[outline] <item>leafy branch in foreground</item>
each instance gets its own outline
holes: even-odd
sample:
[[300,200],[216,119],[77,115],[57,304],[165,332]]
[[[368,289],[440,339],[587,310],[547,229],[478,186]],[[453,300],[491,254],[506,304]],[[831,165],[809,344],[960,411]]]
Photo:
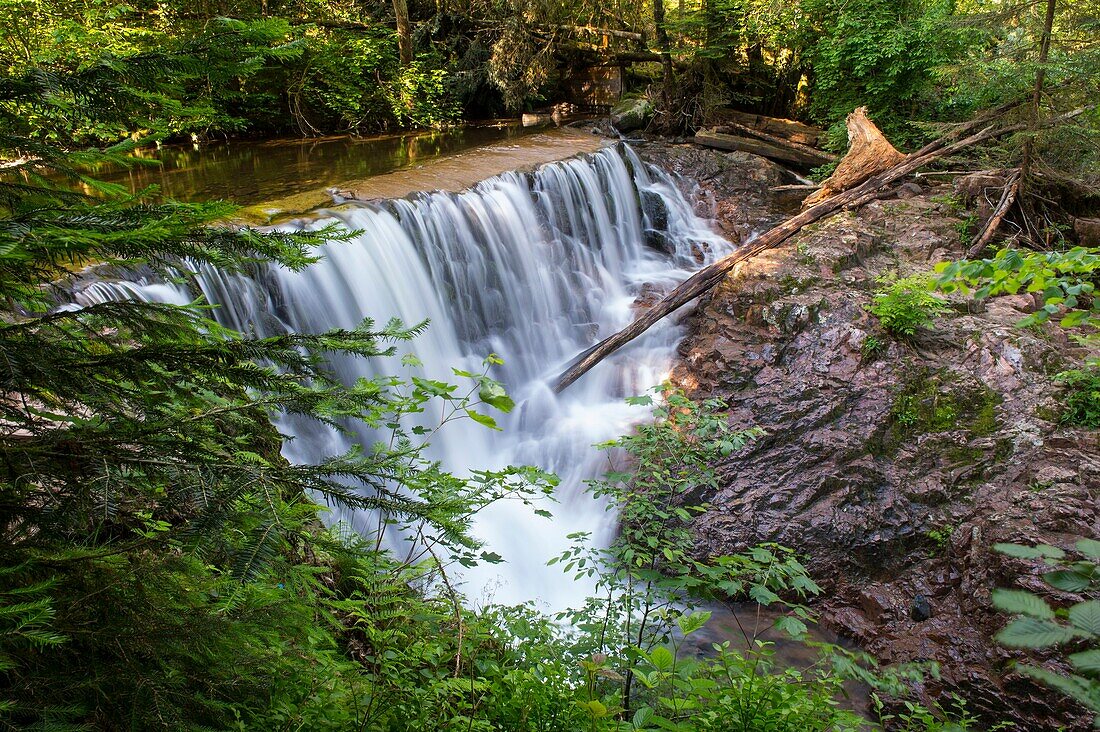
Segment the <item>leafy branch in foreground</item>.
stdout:
[[1073,670],[1069,673],[1057,673],[1034,665],[1016,664],[1017,671],[1077,701],[1096,714],[1095,725],[1100,728],[1100,540],[1080,539],[1075,545],[1080,558],[1072,562],[1063,549],[1047,545],[1029,546],[1000,543],[993,548],[1010,557],[1041,560],[1052,569],[1043,575],[1043,580],[1051,589],[1080,599],[1065,607],[1056,607],[1039,595],[1025,590],[999,589],[993,592],[992,601],[997,609],[1016,616],[996,637],[1005,646],[1028,649],[1068,648],[1071,652],[1064,656]]

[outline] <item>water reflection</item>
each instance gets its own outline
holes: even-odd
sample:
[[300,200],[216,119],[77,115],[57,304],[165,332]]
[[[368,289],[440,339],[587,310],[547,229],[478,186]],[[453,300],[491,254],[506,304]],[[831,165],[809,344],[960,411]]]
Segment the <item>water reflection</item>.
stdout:
[[136,157],[148,159],[150,164],[137,164],[128,169],[112,165],[95,166],[89,172],[99,179],[128,186],[135,192],[155,184],[164,196],[185,201],[228,199],[240,205],[248,205],[388,172],[477,147],[530,135],[538,130],[508,123],[492,125],[465,126],[446,131],[429,131],[372,137],[334,137],[311,139],[285,139],[260,142],[234,141],[143,148],[133,153]]

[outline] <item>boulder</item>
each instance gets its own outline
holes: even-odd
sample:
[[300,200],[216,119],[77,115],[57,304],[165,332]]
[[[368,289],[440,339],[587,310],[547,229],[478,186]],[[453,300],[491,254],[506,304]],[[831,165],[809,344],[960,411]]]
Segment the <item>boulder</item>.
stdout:
[[645,99],[622,100],[611,112],[611,123],[618,131],[624,133],[644,128],[652,116],[654,111],[649,101]]
[[1090,218],[1078,218],[1074,220],[1074,231],[1078,238],[1079,245],[1087,247],[1100,247],[1100,219]]

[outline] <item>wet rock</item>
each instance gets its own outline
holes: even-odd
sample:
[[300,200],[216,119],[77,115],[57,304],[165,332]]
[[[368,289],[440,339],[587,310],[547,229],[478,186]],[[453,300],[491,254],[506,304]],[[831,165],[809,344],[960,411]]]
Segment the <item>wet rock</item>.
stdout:
[[915,621],[920,622],[926,621],[932,617],[932,610],[931,605],[927,597],[923,594],[919,594],[914,597],[910,606],[910,618]]
[[668,236],[669,214],[665,200],[658,192],[644,189],[640,189],[639,193],[643,217],[644,230],[643,235],[645,245],[658,251],[671,255],[675,253],[675,246]]
[[[769,436],[718,464],[719,487],[693,497],[711,507],[695,521],[699,554],[728,554],[767,540],[791,546],[805,555],[813,576],[829,590],[818,606],[825,622],[886,662],[930,660],[940,663],[942,678],[922,687],[929,703],[958,691],[987,725],[1006,719],[1027,730],[1088,730],[1087,713],[1007,668],[1024,654],[999,647],[993,637],[1007,619],[991,608],[991,590],[1003,586],[1041,587],[1040,568],[992,552],[996,542],[1044,542],[1067,547],[1074,538],[1100,532],[1100,437],[1094,432],[1066,428],[1053,419],[1060,396],[1050,375],[1088,356],[1073,352],[1057,326],[1025,331],[1014,324],[1036,305],[1032,297],[994,298],[977,309],[963,297],[952,296],[953,311],[911,342],[894,341],[866,310],[879,277],[889,272],[901,276],[929,271],[937,260],[962,256],[964,245],[955,228],[959,220],[936,200],[951,189],[940,186],[900,200],[877,201],[809,227],[787,244],[741,264],[703,300],[690,321],[673,377],[697,398],[720,397],[731,405],[728,417],[734,426],[760,425]],[[688,177],[695,173],[727,232],[751,227],[753,214],[769,222],[778,212],[768,204],[769,166],[700,155],[689,148],[644,153]],[[999,182],[983,179],[962,190],[969,196]]]
[[631,307],[636,311],[643,311],[648,309],[663,297],[666,293],[665,289],[657,284],[648,282],[643,284]]
[[910,199],[923,193],[923,188],[917,183],[910,181],[899,186],[896,192],[897,197],[901,199]]
[[688,198],[696,202],[696,212],[700,215],[715,220],[725,236],[735,242],[743,241],[755,232],[762,231],[786,217],[771,188],[786,182],[790,174],[781,167],[764,158],[741,152],[727,152],[702,148],[694,145],[669,145],[663,142],[643,142],[634,146],[642,159],[674,174]]

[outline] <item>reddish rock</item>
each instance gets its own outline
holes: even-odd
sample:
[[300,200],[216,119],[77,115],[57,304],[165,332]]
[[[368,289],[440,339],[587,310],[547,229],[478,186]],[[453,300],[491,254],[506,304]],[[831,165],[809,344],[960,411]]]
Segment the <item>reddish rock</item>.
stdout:
[[[765,427],[769,435],[721,463],[719,488],[692,497],[713,506],[696,521],[699,553],[727,554],[767,540],[791,546],[806,554],[812,574],[827,589],[818,607],[827,625],[858,640],[865,649],[887,662],[930,660],[940,663],[943,680],[923,686],[927,702],[961,694],[985,723],[1008,720],[1027,730],[1089,730],[1090,716],[1054,692],[1007,671],[1011,660],[1029,656],[999,647],[992,637],[1008,620],[990,607],[990,591],[1007,585],[1042,590],[1041,567],[992,552],[996,542],[1043,542],[1069,547],[1076,536],[1100,536],[1100,439],[1095,431],[1066,428],[1051,420],[1060,399],[1051,375],[1089,355],[1073,349],[1053,323],[1041,332],[1017,328],[1015,323],[1036,304],[1029,298],[996,298],[979,307],[952,295],[953,311],[909,343],[892,339],[866,310],[878,276],[927,272],[940,259],[964,256],[954,218],[932,199],[942,187],[905,200],[879,201],[812,226],[784,246],[743,263],[698,306],[680,350],[683,360],[672,375],[697,396],[725,399],[733,425]],[[758,187],[740,202],[744,186],[725,177],[724,168],[704,179],[714,210],[729,232],[752,228],[751,217],[766,206]],[[913,606],[918,594],[927,599],[931,617],[914,621]],[[690,176],[699,159],[684,154],[678,171]],[[972,181],[967,196],[996,181]]]

